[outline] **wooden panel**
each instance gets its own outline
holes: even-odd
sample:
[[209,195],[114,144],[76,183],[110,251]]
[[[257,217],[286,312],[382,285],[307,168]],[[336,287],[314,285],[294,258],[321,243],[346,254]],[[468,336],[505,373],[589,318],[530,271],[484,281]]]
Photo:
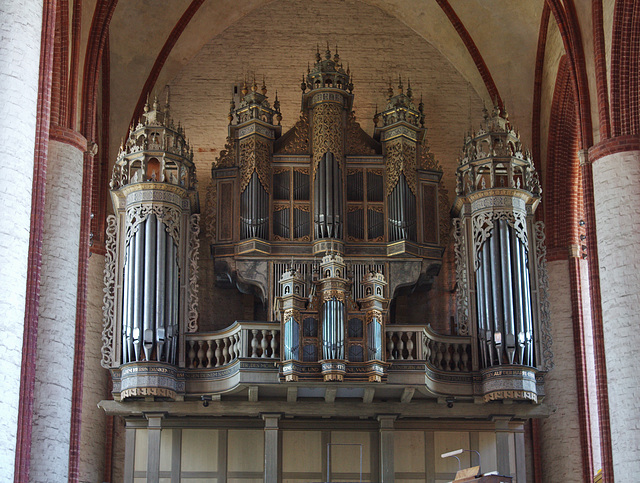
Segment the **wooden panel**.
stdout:
[[424,184],[422,187],[422,199],[423,221],[423,236],[424,243],[438,244],[438,233],[439,229],[438,222],[438,194],[436,185],[428,184]]
[[234,206],[234,202],[235,198],[233,190],[234,182],[220,182],[218,207],[220,224],[219,222],[219,241],[233,241]]

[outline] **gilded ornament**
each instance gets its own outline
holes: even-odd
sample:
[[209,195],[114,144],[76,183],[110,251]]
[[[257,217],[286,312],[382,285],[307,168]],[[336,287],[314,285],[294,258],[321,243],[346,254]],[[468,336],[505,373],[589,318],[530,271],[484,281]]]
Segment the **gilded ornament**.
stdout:
[[339,105],[332,103],[322,103],[314,108],[313,131],[313,141],[314,145],[313,154],[313,179],[315,179],[315,175],[317,168],[325,153],[332,152],[341,170],[344,172],[342,114],[343,108]]
[[244,192],[250,181],[254,171],[256,172],[263,188],[269,193],[270,181],[270,156],[269,145],[259,139],[252,137],[240,143],[240,193]]
[[362,129],[360,125],[356,120],[355,114],[352,111],[347,120],[346,139],[346,155],[374,155],[376,154],[375,150],[367,142],[367,135]]
[[400,138],[387,143],[386,161],[387,189],[387,196],[390,195],[400,179],[400,174],[403,173],[410,189],[415,196],[416,194],[417,181],[416,162],[416,147],[414,143],[407,142]]
[[279,154],[309,154],[309,120],[307,112],[301,114],[300,119],[297,121],[292,130],[293,132],[290,138],[285,141],[287,141],[278,151]]
[[426,137],[422,144],[422,149],[420,155],[420,168],[423,169],[433,171],[444,172],[440,164],[436,159],[434,154],[430,150]]
[[216,168],[225,168],[232,167],[236,165],[236,145],[235,141],[231,137],[227,137],[226,143],[223,150],[220,151],[219,157],[215,160],[215,164],[214,164]]

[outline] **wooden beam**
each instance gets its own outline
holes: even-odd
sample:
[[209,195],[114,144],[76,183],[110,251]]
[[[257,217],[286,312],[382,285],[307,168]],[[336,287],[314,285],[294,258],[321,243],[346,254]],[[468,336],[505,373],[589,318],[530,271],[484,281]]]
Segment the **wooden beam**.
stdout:
[[287,388],[287,402],[289,403],[293,403],[297,402],[297,400],[298,388],[295,386],[291,386]]
[[258,402],[259,387],[254,385],[255,386],[249,386],[248,391],[248,400],[251,402]]
[[327,387],[325,391],[325,402],[328,403],[334,403],[336,398],[337,390],[337,388],[333,387]]
[[412,399],[415,392],[415,388],[411,387],[405,387],[401,396],[400,400],[402,404],[410,403]]
[[365,389],[363,397],[363,403],[368,404],[369,404],[373,401],[375,393],[375,388],[369,387]]

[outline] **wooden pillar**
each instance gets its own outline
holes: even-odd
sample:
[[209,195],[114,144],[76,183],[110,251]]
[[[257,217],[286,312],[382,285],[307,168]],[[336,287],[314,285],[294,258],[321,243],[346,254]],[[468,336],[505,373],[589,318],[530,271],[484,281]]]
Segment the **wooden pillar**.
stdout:
[[497,470],[500,475],[507,476],[511,476],[510,461],[510,456],[509,439],[511,435],[509,428],[510,417],[501,417],[495,416],[493,420],[495,424],[496,442],[497,466]]
[[160,454],[161,432],[162,428],[161,423],[165,413],[144,413],[148,421],[148,445],[147,468],[147,482],[152,483],[158,483],[159,479]]
[[279,420],[281,417],[281,413],[262,413],[262,417],[265,423],[264,432],[264,482],[276,482],[280,481],[279,433]]
[[392,415],[379,415],[377,418],[380,425],[380,477],[382,483],[389,483],[394,482],[395,475],[394,464],[394,422],[398,415],[390,414]]
[[124,472],[124,483],[133,483],[134,479],[135,451],[136,429],[131,427],[126,427],[125,432],[125,449]]

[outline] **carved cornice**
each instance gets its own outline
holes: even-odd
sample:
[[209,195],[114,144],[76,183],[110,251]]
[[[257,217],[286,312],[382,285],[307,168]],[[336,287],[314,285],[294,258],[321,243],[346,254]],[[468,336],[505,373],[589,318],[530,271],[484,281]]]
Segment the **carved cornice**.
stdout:
[[269,193],[270,189],[270,149],[267,143],[255,137],[250,138],[242,141],[240,145],[240,192],[244,191],[249,183],[253,173],[255,171],[264,189]]
[[315,175],[317,168],[325,153],[329,152],[333,154],[340,168],[344,172],[343,130],[342,125],[342,106],[334,103],[321,103],[314,108],[313,115],[313,174],[312,179],[315,179]]
[[387,196],[391,193],[397,184],[400,178],[400,174],[404,173],[408,185],[413,194],[417,195],[416,146],[414,143],[405,141],[401,138],[386,143],[386,165],[387,187]]

